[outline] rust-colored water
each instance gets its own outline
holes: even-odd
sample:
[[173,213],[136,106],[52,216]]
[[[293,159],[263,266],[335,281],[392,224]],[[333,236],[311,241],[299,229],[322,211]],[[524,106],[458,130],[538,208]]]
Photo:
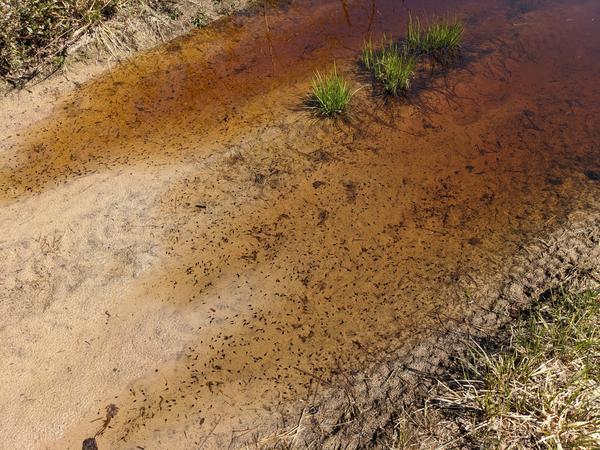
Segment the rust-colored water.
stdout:
[[[28,134],[25,148],[16,152],[0,174],[0,184],[5,197],[11,198],[115,165],[125,165],[142,161],[154,163],[184,161],[199,157],[197,144],[218,141],[261,123],[268,123],[281,113],[282,107],[299,107],[298,96],[306,93],[288,89],[300,82],[305,83],[314,70],[330,66],[336,58],[345,61],[354,57],[367,36],[398,35],[403,31],[407,7],[403,2],[356,2],[350,3],[312,1],[290,6],[287,12],[269,11],[250,17],[241,17],[228,21],[188,38],[182,38],[124,64],[104,77],[79,89],[62,104],[52,119]],[[449,4],[439,11],[456,10],[456,6]]]
[[[572,210],[597,208],[600,148],[599,113],[600,7],[595,1],[496,1],[404,2],[381,0],[370,2],[300,1],[285,8],[227,22],[144,55],[79,90],[53,118],[31,132],[25,146],[15,150],[0,176],[5,201],[12,201],[89,173],[117,167],[197,164],[197,174],[174,186],[157,207],[173,220],[164,233],[165,264],[146,275],[129,304],[138,309],[146,302],[160,302],[189,316],[195,329],[181,358],[166,367],[150,368],[147,376],[113,399],[121,410],[102,438],[110,447],[187,448],[194,444],[219,446],[275,412],[279,405],[305,398],[315,380],[308,373],[329,380],[334,371],[359,369],[438,325],[440,317],[458,319],[468,298],[455,295],[458,281],[500,271],[527,240],[558,225]],[[426,15],[449,11],[460,16],[468,27],[463,61],[447,71],[423,70],[408,100],[388,101],[373,95],[369,86],[360,91],[349,123],[320,122],[299,108],[314,68],[327,68],[335,58],[357,85],[361,79],[354,62],[365,35],[401,35],[409,10]],[[65,440],[75,447],[95,425],[76,426]]]

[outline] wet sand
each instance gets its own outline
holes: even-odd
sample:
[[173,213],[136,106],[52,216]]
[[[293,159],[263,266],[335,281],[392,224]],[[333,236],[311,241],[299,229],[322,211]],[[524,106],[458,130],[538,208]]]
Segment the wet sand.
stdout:
[[[142,56],[81,87],[58,105],[53,115],[4,142],[1,173],[4,285],[10,287],[3,303],[3,415],[10,418],[1,438],[15,448],[77,448],[100,428],[107,404],[120,409],[98,440],[100,448],[173,448],[238,446],[281,421],[277,414],[297,408],[319,385],[394,357],[394,351],[431,334],[442,321],[459,320],[478,293],[461,292],[465,280],[493,278],[504,272],[527,243],[560,227],[575,210],[597,215],[600,167],[598,61],[600,43],[597,18],[600,10],[593,2],[381,2],[370,3],[298,2],[263,15],[237,18]],[[419,73],[408,100],[385,100],[366,85],[356,96],[352,116],[345,122],[317,121],[301,106],[314,68],[325,69],[335,59],[356,85],[367,82],[355,62],[362,41],[368,34],[401,36],[409,9],[427,16],[448,11],[463,18],[468,30],[462,59],[446,71],[426,67]]]

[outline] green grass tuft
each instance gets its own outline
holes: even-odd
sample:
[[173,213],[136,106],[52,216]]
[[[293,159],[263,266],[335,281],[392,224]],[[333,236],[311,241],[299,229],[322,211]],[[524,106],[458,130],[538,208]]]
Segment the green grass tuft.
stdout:
[[373,72],[376,79],[382,86],[385,92],[395,96],[408,90],[416,65],[416,58],[408,53],[405,47],[400,48],[397,44],[392,41],[387,41],[384,36],[380,50],[374,50],[373,45],[371,40],[366,41],[363,47],[362,54],[362,62],[365,68]]
[[312,91],[311,108],[315,109],[319,115],[328,117],[340,115],[346,112],[350,101],[354,93],[350,89],[349,85],[343,76],[338,74],[336,66],[334,63],[333,71],[326,76],[317,71],[312,81]]
[[374,48],[373,43],[371,38],[370,38],[364,42],[363,47],[361,54],[361,60],[365,68],[372,71],[375,65],[376,58],[375,60],[376,54]]
[[458,20],[440,19],[422,28],[420,21],[409,16],[406,39],[407,48],[414,54],[431,56],[442,62],[447,62],[457,54],[460,49],[464,32],[464,26]]
[[420,21],[418,18],[414,20],[410,14],[407,27],[406,42],[407,49],[411,51],[416,53],[420,53],[424,52],[424,33],[421,27]]
[[401,51],[396,44],[392,44],[383,48],[375,66],[375,76],[381,83],[386,92],[395,96],[402,92],[406,92],[410,86],[410,82],[414,72],[416,64],[416,59],[403,49]]
[[464,29],[462,23],[457,21],[451,22],[449,20],[444,19],[428,26],[425,35],[425,46],[428,51],[435,55],[452,55],[460,49]]

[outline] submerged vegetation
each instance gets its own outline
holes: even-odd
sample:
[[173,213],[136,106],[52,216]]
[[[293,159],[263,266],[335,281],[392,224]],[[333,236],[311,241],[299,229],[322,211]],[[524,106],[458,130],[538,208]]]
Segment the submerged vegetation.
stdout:
[[332,72],[328,75],[323,75],[317,71],[314,76],[312,82],[312,96],[309,103],[309,107],[315,110],[321,116],[329,117],[343,114],[347,111],[348,105],[354,93],[351,90],[347,81],[342,75],[338,74],[335,63]]
[[600,291],[573,293],[561,291],[533,308],[499,337],[500,344],[473,344],[469,356],[461,361],[462,368],[453,381],[443,383],[432,393],[423,410],[403,414],[396,424],[395,449],[431,448],[420,443],[428,442],[463,444],[468,448],[587,449],[600,448]]

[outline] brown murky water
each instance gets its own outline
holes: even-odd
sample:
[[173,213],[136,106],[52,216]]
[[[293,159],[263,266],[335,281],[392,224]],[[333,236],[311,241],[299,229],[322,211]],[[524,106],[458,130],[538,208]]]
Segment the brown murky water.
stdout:
[[[284,8],[232,20],[144,55],[78,90],[51,119],[29,133],[27,144],[14,150],[0,173],[4,201],[11,202],[84,175],[117,167],[192,164],[198,173],[173,186],[156,207],[169,218],[163,232],[165,256],[162,266],[145,275],[135,295],[124,300],[133,309],[158,301],[188,316],[195,329],[178,361],[148,370],[147,376],[105,403],[116,403],[121,410],[99,441],[111,448],[183,448],[224,445],[249,438],[256,424],[313,392],[316,379],[335,380],[335,373],[363,368],[450,319],[460,319],[462,307],[473,295],[456,295],[462,281],[501,271],[526,241],[559,225],[572,210],[597,208],[600,166],[599,126],[600,6],[596,1],[374,1],[370,2],[298,1]],[[385,100],[366,87],[357,94],[352,118],[346,122],[317,121],[300,107],[314,69],[328,68],[334,58],[357,85],[364,82],[355,60],[365,36],[402,35],[408,11],[426,16],[447,11],[462,17],[468,29],[463,59],[447,71],[427,67],[420,72],[408,100]],[[86,417],[57,447],[76,446],[98,426],[90,422]]]

